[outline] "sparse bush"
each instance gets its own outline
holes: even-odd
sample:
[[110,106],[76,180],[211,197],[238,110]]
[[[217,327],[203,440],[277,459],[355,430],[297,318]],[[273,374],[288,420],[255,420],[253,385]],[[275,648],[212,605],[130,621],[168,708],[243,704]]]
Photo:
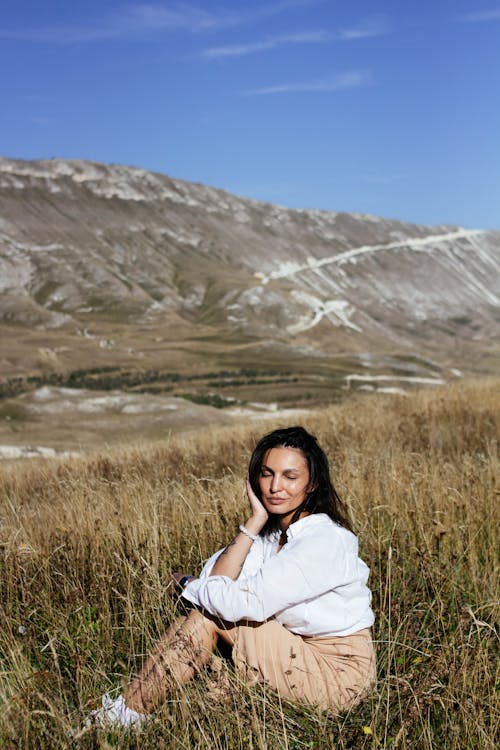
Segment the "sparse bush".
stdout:
[[237,402],[234,398],[228,398],[216,393],[196,394],[187,393],[183,394],[178,394],[183,398],[194,403],[209,406],[220,409],[232,406]]

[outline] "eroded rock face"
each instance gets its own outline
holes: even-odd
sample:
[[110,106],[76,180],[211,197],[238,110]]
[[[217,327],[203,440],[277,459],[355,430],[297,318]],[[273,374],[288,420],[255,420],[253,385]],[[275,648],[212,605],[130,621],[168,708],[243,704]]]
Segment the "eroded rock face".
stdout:
[[[461,356],[475,358],[474,352],[488,351],[496,356],[500,316],[500,233],[443,226],[431,228],[359,214],[293,210],[236,197],[220,190],[128,167],[59,160],[26,162],[2,159],[0,163],[0,323],[32,330],[67,329],[85,337],[86,321],[108,321],[160,332],[163,337],[180,324],[195,337],[201,326],[217,341],[263,340],[269,353],[275,342],[288,351],[322,354],[403,351],[451,360],[457,344],[467,346]],[[100,350],[113,350],[113,339],[99,339]]]

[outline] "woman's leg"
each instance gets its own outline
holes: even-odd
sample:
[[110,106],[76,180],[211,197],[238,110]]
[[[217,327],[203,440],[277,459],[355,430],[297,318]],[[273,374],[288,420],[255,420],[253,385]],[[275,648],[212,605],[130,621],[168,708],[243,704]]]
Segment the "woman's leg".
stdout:
[[234,643],[233,629],[227,629],[218,621],[208,617],[197,609],[193,609],[187,617],[179,618],[165,633],[146,660],[138,675],[124,691],[123,696],[126,706],[142,714],[152,713],[165,700],[167,691],[176,685],[182,685],[191,679],[195,673],[209,662],[219,637],[231,645]]

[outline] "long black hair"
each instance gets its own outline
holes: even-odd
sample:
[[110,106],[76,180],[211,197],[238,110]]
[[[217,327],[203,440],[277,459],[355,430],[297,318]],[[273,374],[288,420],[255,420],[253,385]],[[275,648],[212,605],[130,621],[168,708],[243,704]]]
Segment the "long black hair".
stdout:
[[[265,455],[271,448],[282,447],[292,448],[300,450],[307,462],[310,478],[310,489],[303,503],[295,512],[291,522],[297,521],[302,512],[314,513],[325,513],[337,524],[352,531],[352,527],[345,506],[336,491],[331,480],[329,466],[327,457],[314,436],[309,433],[301,426],[296,426],[272,431],[261,438],[257,444],[250,459],[248,473],[250,484],[257,497],[261,499],[259,480]],[[261,534],[266,535],[279,529],[279,514],[270,514]]]

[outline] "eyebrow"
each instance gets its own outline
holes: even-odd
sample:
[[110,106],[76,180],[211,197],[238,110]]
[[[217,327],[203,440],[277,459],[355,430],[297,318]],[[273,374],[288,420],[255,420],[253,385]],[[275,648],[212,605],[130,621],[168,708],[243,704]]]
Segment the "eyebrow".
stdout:
[[[293,472],[299,472],[301,468],[295,467],[290,467],[285,469],[284,469],[282,473]],[[261,470],[265,469],[274,473],[274,469],[273,469],[265,464],[261,464]]]

